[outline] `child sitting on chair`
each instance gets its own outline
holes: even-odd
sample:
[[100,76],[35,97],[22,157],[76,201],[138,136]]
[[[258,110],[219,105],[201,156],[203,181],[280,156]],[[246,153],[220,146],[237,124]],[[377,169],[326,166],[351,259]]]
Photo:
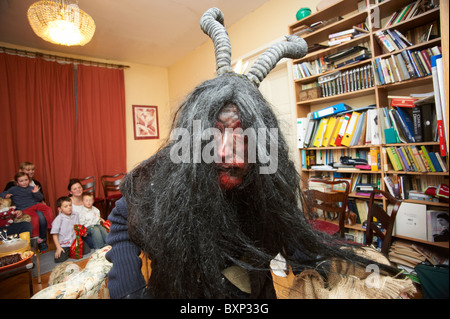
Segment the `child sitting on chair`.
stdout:
[[[72,211],[72,203],[71,198],[67,196],[64,196],[57,199],[56,205],[59,213],[53,223],[51,231],[56,248],[55,255],[55,263],[59,263],[68,259],[70,255],[70,247],[76,238],[76,234],[74,228],[75,225],[79,224],[79,217],[78,213]],[[82,255],[87,254],[91,251],[87,244],[83,244],[83,248]]]
[[80,212],[80,224],[86,227],[88,236],[92,240],[92,244],[94,249],[100,249],[106,245],[106,239],[107,233],[106,228],[100,224],[106,222],[100,217],[100,213],[99,209],[93,206],[94,200],[94,193],[83,193],[82,198],[83,206]]
[[1,193],[0,192],[0,197],[6,198],[11,198],[17,209],[22,211],[25,214],[31,216],[31,223],[33,227],[31,237],[38,237],[38,247],[41,252],[45,251],[49,248],[46,243],[47,237],[47,228],[51,228],[54,217],[52,209],[48,206],[42,203],[44,197],[38,185],[30,186],[30,178],[25,172],[18,172],[14,178],[16,185]]

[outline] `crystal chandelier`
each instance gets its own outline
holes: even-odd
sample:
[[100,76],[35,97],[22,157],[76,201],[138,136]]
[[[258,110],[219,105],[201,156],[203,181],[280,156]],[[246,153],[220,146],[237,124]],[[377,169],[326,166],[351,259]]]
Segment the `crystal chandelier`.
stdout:
[[44,40],[55,44],[69,46],[80,45],[82,46],[88,43],[92,38],[96,28],[93,18],[79,8],[77,4],[72,4],[65,0],[47,0],[45,1],[39,1],[31,5],[27,13],[29,22],[34,32]]

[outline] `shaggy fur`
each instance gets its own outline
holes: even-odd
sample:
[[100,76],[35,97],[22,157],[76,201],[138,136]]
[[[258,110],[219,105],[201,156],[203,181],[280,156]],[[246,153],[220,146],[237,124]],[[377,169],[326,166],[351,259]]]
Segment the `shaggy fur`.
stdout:
[[[121,189],[129,210],[129,233],[132,240],[147,253],[152,262],[150,289],[156,298],[226,298],[239,296],[222,277],[221,271],[234,263],[250,271],[252,282],[252,297],[274,297],[273,287],[265,294],[264,286],[270,278],[269,261],[281,251],[296,270],[312,267],[322,260],[334,257],[357,260],[351,250],[341,250],[341,245],[330,237],[312,230],[299,206],[301,196],[299,176],[292,161],[288,157],[288,148],[280,131],[278,137],[278,171],[274,174],[259,174],[260,161],[252,165],[242,184],[233,190],[224,192],[217,181],[217,170],[214,163],[172,163],[170,159],[170,148],[176,141],[169,139],[156,155],[143,162],[127,175]],[[257,89],[243,76],[231,73],[202,83],[190,94],[177,112],[172,128],[187,128],[191,134],[192,142],[201,137],[193,135],[192,124],[194,120],[202,120],[202,129],[215,127],[217,115],[222,107],[230,103],[237,105],[241,122],[243,128],[279,128],[278,122],[271,108]],[[271,140],[267,139],[265,148],[269,154]],[[203,147],[210,141],[201,141]]]

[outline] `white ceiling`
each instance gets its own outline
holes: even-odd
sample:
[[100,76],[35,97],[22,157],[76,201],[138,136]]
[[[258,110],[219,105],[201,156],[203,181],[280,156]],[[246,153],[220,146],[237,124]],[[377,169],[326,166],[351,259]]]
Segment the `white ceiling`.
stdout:
[[225,24],[227,28],[265,3],[270,0],[77,0],[79,7],[93,17],[96,24],[96,31],[91,42],[83,46],[66,47],[52,44],[43,40],[34,34],[27,20],[26,13],[30,5],[38,0],[0,0],[0,42],[6,42],[38,49],[54,51],[97,58],[138,63],[166,67],[171,65],[206,41],[212,41],[200,29],[199,22],[203,13],[210,7],[219,7],[224,14]]

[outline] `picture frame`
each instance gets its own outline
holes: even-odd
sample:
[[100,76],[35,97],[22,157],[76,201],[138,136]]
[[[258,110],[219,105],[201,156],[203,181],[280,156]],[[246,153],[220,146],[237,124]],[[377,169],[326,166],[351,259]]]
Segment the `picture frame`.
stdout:
[[132,105],[133,113],[134,140],[151,139],[159,139],[159,133],[158,110],[158,106]]
[[[332,190],[338,192],[345,192],[345,184],[341,183],[343,184],[339,184],[333,185]],[[352,179],[350,178],[335,178],[337,177],[333,178],[333,181],[347,181],[349,184],[349,193],[352,186]]]

